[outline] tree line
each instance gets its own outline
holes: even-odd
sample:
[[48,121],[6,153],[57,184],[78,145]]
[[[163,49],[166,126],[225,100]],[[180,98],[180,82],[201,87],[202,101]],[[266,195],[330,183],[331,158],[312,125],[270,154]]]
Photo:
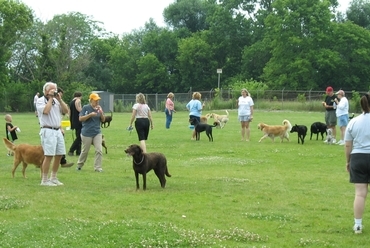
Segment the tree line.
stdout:
[[106,31],[102,23],[77,11],[55,16],[47,22],[40,21],[28,6],[16,0],[0,0],[0,86],[4,93],[3,102],[6,110],[21,110],[28,107],[34,94],[42,89],[42,85],[47,81],[55,82],[64,89],[66,96],[71,97],[75,90],[86,92],[93,90],[111,91],[118,94],[143,92],[147,93],[182,92],[206,90],[217,88],[218,78],[217,69],[222,69],[221,80],[221,88],[234,88],[246,85],[262,85],[267,89],[314,90],[323,90],[329,85],[337,89],[369,91],[370,65],[370,0],[353,0],[345,13],[337,12],[338,4],[336,0],[177,0],[164,9],[163,14],[166,26],[161,28],[150,18],[145,25],[128,33],[117,35]]

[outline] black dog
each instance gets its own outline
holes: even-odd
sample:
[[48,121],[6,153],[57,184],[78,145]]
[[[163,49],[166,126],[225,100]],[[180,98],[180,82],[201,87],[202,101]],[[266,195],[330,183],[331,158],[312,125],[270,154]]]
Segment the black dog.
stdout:
[[106,128],[110,126],[110,122],[112,121],[113,116],[113,112],[111,111],[110,110],[111,116],[105,116],[105,118],[104,122],[101,122],[101,128]]
[[204,131],[205,131],[207,136],[210,139],[208,140],[213,142],[212,129],[212,128],[217,126],[220,123],[214,122],[214,125],[211,125],[203,123],[199,123],[197,119],[196,118],[192,118],[188,120],[191,125],[194,125],[194,127],[196,134],[196,140],[199,141],[200,139],[200,133]]
[[353,119],[355,116],[355,114],[353,112],[351,116],[349,116],[349,120]]
[[327,127],[325,123],[317,122],[316,122],[311,125],[311,135],[310,140],[312,139],[312,135],[315,134],[317,134],[317,136],[316,140],[318,140],[318,136],[320,132],[321,133],[322,139],[323,141],[324,137],[323,133],[324,135],[324,132],[327,136]]
[[153,169],[159,180],[162,188],[165,188],[166,182],[165,174],[167,177],[171,177],[168,171],[166,157],[161,153],[144,153],[139,145],[133,144],[128,147],[125,151],[126,154],[133,157],[133,169],[135,173],[136,183],[136,189],[139,190],[139,175],[137,174],[142,174],[143,180],[143,189],[146,190],[146,175],[149,171]]
[[304,125],[299,125],[295,124],[292,128],[290,132],[290,133],[297,132],[298,134],[298,144],[300,143],[300,139],[303,146],[304,142],[304,139],[307,133],[307,129],[308,130],[306,126]]

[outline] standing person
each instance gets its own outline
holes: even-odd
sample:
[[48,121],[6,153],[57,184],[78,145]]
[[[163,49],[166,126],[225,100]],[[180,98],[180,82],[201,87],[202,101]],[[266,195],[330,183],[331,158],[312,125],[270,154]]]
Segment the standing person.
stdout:
[[167,96],[166,104],[165,105],[166,123],[166,129],[169,129],[172,121],[173,113],[175,113],[176,112],[174,108],[174,104],[173,99],[174,99],[174,95],[171,91]]
[[[12,116],[10,114],[6,114],[5,117],[6,124],[5,127],[6,135],[7,139],[13,143],[18,139],[16,132],[17,128],[19,130],[17,126],[13,126],[12,121]],[[7,155],[7,156],[11,156],[12,154],[12,153],[9,149]]]
[[38,117],[36,106],[37,101],[39,97],[39,93],[38,91],[34,97],[33,103],[34,105],[34,109],[36,117]]
[[[333,131],[333,143],[336,143],[336,127],[337,123],[336,110],[336,102],[335,104],[336,95],[335,95],[332,87],[330,86],[329,85],[326,89],[326,93],[327,95],[324,102],[322,102],[322,104],[325,108],[326,109],[325,114],[325,120],[328,130],[330,127]],[[326,142],[328,141],[323,141]]]
[[75,139],[70,148],[69,149],[68,156],[73,156],[75,151],[76,151],[76,155],[79,156],[81,152],[81,134],[82,124],[79,120],[79,115],[82,109],[81,100],[82,96],[82,92],[76,92],[75,91],[73,100],[70,103],[70,119],[71,129],[76,131],[75,132]]
[[136,95],[136,102],[133,106],[132,109],[133,109],[129,127],[131,130],[134,119],[135,121],[135,126],[140,144],[140,146],[144,153],[146,153],[146,140],[148,139],[149,129],[149,128],[153,129],[154,128],[150,109],[146,102],[144,94],[140,93]]
[[350,182],[355,184],[355,195],[353,208],[354,210],[354,221],[355,223],[353,229],[355,233],[362,233],[362,218],[365,206],[365,203],[368,192],[368,187],[370,180],[370,130],[369,126],[370,120],[370,98],[369,94],[366,94],[360,98],[360,103],[363,113],[349,121],[349,123],[345,131],[345,146],[346,168],[350,176]]
[[238,111],[238,120],[240,121],[241,125],[241,137],[242,142],[244,139],[249,142],[250,138],[250,131],[249,124],[253,119],[253,108],[254,104],[253,100],[250,96],[248,91],[247,90],[243,88],[241,91],[241,95],[238,99],[237,101]]
[[89,97],[89,104],[83,106],[81,112],[80,110],[79,119],[82,123],[81,136],[82,146],[82,150],[78,159],[77,166],[77,170],[81,170],[86,160],[92,143],[95,147],[95,151],[94,168],[95,172],[103,172],[102,165],[102,143],[101,122],[104,122],[105,118],[103,110],[99,104],[100,97],[97,93],[92,93]]
[[[338,121],[337,121],[340,128],[340,139],[338,143],[336,144],[340,145],[344,145],[345,144],[344,139],[345,131],[347,124],[348,126],[349,118],[349,104],[347,98],[345,97],[345,93],[343,90],[339,90],[336,94],[337,98],[334,99],[336,104],[336,114]],[[339,102],[338,100],[339,97]]]
[[[36,106],[41,130],[40,129],[41,145],[42,145],[45,157],[42,166],[42,175],[41,186],[51,186],[64,185],[57,178],[57,174],[62,155],[66,154],[65,144],[63,135],[61,129],[62,114],[68,114],[68,106],[57,92],[57,85],[52,82],[47,82],[43,87],[43,96],[38,99]],[[48,175],[51,161],[54,158],[50,179],[48,179]]]
[[[203,109],[205,105],[204,103],[202,104],[200,100],[201,100],[201,94],[198,92],[194,92],[192,95],[192,100],[187,103],[186,108],[188,109],[189,113],[189,119],[197,119],[198,123],[200,123],[200,118],[202,113],[202,109]],[[192,140],[195,139],[196,133],[195,129],[192,134]]]

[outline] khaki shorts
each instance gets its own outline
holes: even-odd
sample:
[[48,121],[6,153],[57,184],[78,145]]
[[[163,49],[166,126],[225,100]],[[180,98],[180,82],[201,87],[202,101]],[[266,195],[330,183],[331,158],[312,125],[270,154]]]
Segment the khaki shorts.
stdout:
[[335,111],[326,111],[325,114],[325,121],[327,126],[336,126],[337,124],[337,119]]

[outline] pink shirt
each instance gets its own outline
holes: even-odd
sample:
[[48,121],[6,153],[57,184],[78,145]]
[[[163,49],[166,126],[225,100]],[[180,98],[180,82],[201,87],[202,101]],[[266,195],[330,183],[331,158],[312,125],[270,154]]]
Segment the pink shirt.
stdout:
[[174,105],[173,101],[169,98],[167,98],[166,103],[166,107],[165,105],[166,109],[167,109],[171,111],[175,110],[174,109]]

